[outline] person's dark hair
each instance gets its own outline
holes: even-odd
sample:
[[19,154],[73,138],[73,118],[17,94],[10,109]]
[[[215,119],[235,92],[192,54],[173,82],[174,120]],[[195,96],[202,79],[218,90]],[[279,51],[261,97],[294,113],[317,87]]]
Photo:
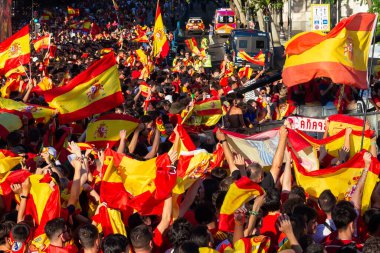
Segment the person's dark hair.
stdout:
[[170,228],[168,232],[168,237],[171,244],[172,244],[174,249],[178,248],[183,243],[190,238],[192,227],[192,226],[189,221],[184,218],[180,218],[176,220],[175,220]]
[[367,239],[365,243],[364,242],[363,253],[376,253],[380,252],[380,238],[378,237],[372,237],[368,239]]
[[195,214],[195,218],[199,224],[204,225],[206,225],[214,221],[215,219],[215,215],[216,211],[214,206],[213,206],[211,202],[205,201],[204,202],[200,202],[196,207],[194,212]]
[[63,218],[56,218],[47,222],[44,228],[45,233],[49,239],[50,240],[56,239],[54,237],[64,232],[66,226],[65,222]]
[[227,177],[220,182],[219,186],[219,190],[221,191],[225,191],[227,192],[230,186],[234,181],[234,178],[230,176],[228,177]]
[[337,203],[332,212],[332,218],[336,227],[338,230],[344,228],[346,228],[349,224],[355,220],[357,216],[356,212],[352,203],[347,201],[341,201]]
[[211,177],[216,180],[221,181],[226,178],[228,174],[226,170],[222,168],[216,168],[211,171]]
[[262,174],[262,167],[259,163],[253,162],[246,168],[247,175],[251,180],[255,180],[259,178]]
[[334,196],[330,190],[324,190],[320,195],[318,199],[318,203],[321,209],[326,213],[331,213],[336,204],[336,197]]
[[21,142],[22,137],[20,133],[16,132],[13,132],[9,133],[6,139],[8,147],[9,148],[20,144]]
[[287,199],[282,205],[282,210],[281,212],[290,216],[292,215],[295,207],[299,205],[303,205],[304,203],[304,201],[300,198],[293,198],[291,199]]
[[308,206],[303,204],[304,205],[299,205],[294,208],[293,213],[295,215],[302,215],[306,218],[305,223],[306,221],[306,224],[312,220],[317,218],[317,214],[316,210]]
[[304,188],[300,186],[294,186],[291,190],[289,194],[289,198],[291,198],[289,199],[298,197],[301,198],[305,203],[306,201],[306,194]]
[[369,235],[370,234],[373,235],[379,231],[380,223],[380,212],[375,212],[370,218],[367,226]]
[[218,191],[219,183],[216,179],[212,179],[212,178],[210,179],[206,179],[203,181],[203,185],[205,194],[204,199],[207,201],[212,201],[212,197],[213,193],[217,192]]
[[82,248],[88,249],[94,247],[96,241],[99,237],[98,229],[94,225],[90,224],[85,224],[81,226],[78,231],[78,237],[80,241],[80,244],[84,247]]
[[12,229],[15,225],[17,223],[15,223],[11,221],[5,221],[0,224],[0,245],[4,245],[6,242],[6,238],[8,238],[10,237],[10,233]]
[[192,230],[190,238],[190,241],[194,243],[200,247],[209,247],[213,242],[211,233],[208,230],[207,226],[203,225],[199,225]]
[[267,212],[271,212],[279,210],[281,205],[280,200],[281,199],[280,195],[280,191],[274,188],[272,189],[268,189],[266,192],[265,202],[262,207],[263,210]]
[[315,243],[314,243],[310,245],[309,245],[304,252],[307,253],[324,253],[324,249],[323,245]]
[[350,243],[345,245],[340,248],[335,252],[339,253],[360,253],[360,252],[357,248],[355,243],[353,242]]
[[223,203],[226,195],[227,193],[227,191],[218,191],[213,194],[213,198],[212,200],[213,204],[216,208],[220,210]]
[[149,249],[150,247],[150,243],[153,239],[153,236],[149,229],[149,228],[147,225],[143,224],[144,225],[140,225],[132,229],[130,235],[130,240],[133,247],[133,248],[138,249]]
[[197,244],[193,242],[189,241],[187,241],[178,247],[179,248],[174,249],[173,253],[199,253],[199,248]]
[[15,225],[12,228],[11,232],[13,237],[15,241],[20,242],[26,242],[30,235],[30,228],[27,224],[23,223],[19,223]]
[[126,250],[128,246],[128,240],[124,235],[120,234],[111,234],[104,238],[102,246],[103,253],[121,253],[126,252]]

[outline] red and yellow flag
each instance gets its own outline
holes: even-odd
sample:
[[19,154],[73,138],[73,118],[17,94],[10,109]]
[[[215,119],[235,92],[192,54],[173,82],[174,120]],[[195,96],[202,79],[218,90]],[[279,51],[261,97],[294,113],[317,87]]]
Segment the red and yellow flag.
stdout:
[[20,87],[20,78],[19,76],[16,78],[9,77],[6,81],[4,85],[0,88],[1,97],[5,98],[9,98],[11,92],[14,91],[18,91]]
[[143,35],[139,37],[135,37],[137,38],[133,39],[133,42],[144,43],[149,43],[149,39],[148,39],[147,35]]
[[148,58],[144,51],[141,49],[137,49],[135,52],[138,58],[138,59],[144,66],[148,64]]
[[5,140],[9,133],[19,129],[23,126],[23,113],[19,112],[20,111],[10,110],[0,109],[0,138],[4,140]]
[[219,230],[230,232],[234,232],[234,212],[250,199],[250,198],[264,194],[264,190],[257,184],[253,182],[247,177],[242,177],[231,185],[226,195],[221,208],[219,219]]
[[7,73],[12,71],[13,69],[17,68],[21,65],[29,63],[30,59],[30,47],[29,40],[30,42],[29,28],[28,24],[19,31],[4,41],[0,43],[0,75],[7,75]]
[[47,123],[51,118],[51,117],[55,115],[55,109],[47,107],[31,104],[20,102],[10,99],[0,98],[0,109],[13,110],[15,110],[21,112],[25,114],[31,114],[32,117],[38,122],[42,122]]
[[237,56],[244,60],[253,64],[259,65],[260,66],[264,66],[265,64],[265,55],[260,49],[260,52],[254,56],[252,57],[244,51],[239,51]]
[[104,236],[106,236],[112,234],[121,234],[127,237],[125,224],[123,222],[122,215],[120,211],[103,206],[99,208],[99,213],[98,215],[93,217],[93,220],[96,221],[101,228],[101,229],[98,231],[103,232]]
[[79,9],[75,9],[69,6],[67,8],[67,12],[69,16],[79,16]]
[[94,63],[86,70],[74,78],[65,86],[54,88],[43,93],[46,101],[51,107],[58,109],[59,115],[59,121],[62,123],[67,123],[85,118],[95,114],[101,113],[110,110],[124,102],[124,98],[121,91],[119,76],[114,54],[107,54],[101,59]]
[[139,88],[140,86],[141,95],[146,98],[147,97],[148,97],[150,87],[149,84],[144,81],[143,82],[142,81],[140,85]]
[[269,252],[271,241],[270,237],[262,235],[257,235],[259,236],[254,236],[249,238],[247,237],[242,238],[237,241],[233,245],[228,245],[227,247],[223,249],[223,248],[218,251],[221,253],[265,253]]
[[94,145],[98,148],[105,148],[108,143],[111,148],[120,140],[119,133],[122,130],[127,130],[127,137],[132,133],[137,126],[139,122],[138,120],[130,116],[121,114],[105,114],[96,119],[96,121],[89,123],[86,132],[86,142]]
[[13,154],[15,156],[11,156],[3,149],[0,153],[0,157],[2,166],[4,166],[6,172],[0,174],[0,197],[2,200],[5,208],[4,212],[11,212],[11,204],[14,199],[14,194],[11,187],[12,184],[20,184],[24,182],[26,178],[30,176],[30,172],[26,170],[20,170],[10,171],[17,165],[18,165],[22,158],[17,156]]
[[328,117],[329,121],[329,125],[328,132],[329,136],[331,136],[335,135],[343,130],[347,128],[351,128],[355,131],[362,131],[364,125],[364,121],[362,119],[346,115],[341,114],[337,114]]
[[103,176],[100,189],[100,193],[101,201],[106,202],[109,208],[113,208],[121,210],[128,210],[128,208],[133,208],[143,215],[158,214],[162,213],[163,204],[165,199],[168,198],[172,190],[176,183],[176,173],[171,171],[171,162],[168,155],[164,154],[152,159],[145,161],[140,161],[115,152],[110,149],[106,149],[104,164],[102,172]]
[[157,2],[156,14],[155,17],[155,22],[153,34],[153,56],[156,57],[164,58],[168,55],[169,51],[169,42],[166,36],[165,29],[159,3],[159,0]]
[[58,186],[54,179],[48,174],[43,175],[31,175],[29,178],[31,183],[31,187],[29,195],[26,206],[25,215],[30,215],[34,220],[36,227],[37,227],[34,233],[35,237],[40,235],[44,233],[44,228],[46,223],[50,220],[60,217],[61,206],[60,195],[60,191]]
[[350,85],[362,89],[367,89],[367,74],[369,49],[375,24],[377,18],[377,14],[367,13],[358,13],[342,20],[338,25],[327,34],[319,32],[307,32],[299,34],[294,37],[285,45],[287,57],[285,63],[282,75],[284,83],[288,86],[292,86],[307,82],[318,77],[328,77],[335,83]]
[[33,86],[33,91],[37,93],[43,93],[45,91],[49,90],[53,88],[53,84],[51,78],[50,78],[46,76],[41,79],[41,80],[34,88]]
[[215,97],[198,102],[196,102],[192,109],[188,113],[183,120],[183,125],[196,126],[213,126],[218,123],[222,116],[223,112],[221,102],[219,98]]
[[243,66],[245,67],[240,68],[238,72],[238,75],[240,79],[244,78],[245,77],[249,80],[253,72],[253,69],[248,66]]
[[34,40],[33,39],[34,49],[37,51],[35,52],[40,52],[41,49],[48,49],[50,45],[50,35],[46,35]]
[[200,54],[201,56],[201,53],[199,49],[196,41],[194,37],[191,38],[186,40],[185,41],[185,42],[190,51],[194,54],[199,56]]
[[8,172],[21,162],[22,159],[23,158],[15,154],[8,150],[2,149],[0,151],[0,180],[4,179],[5,174]]

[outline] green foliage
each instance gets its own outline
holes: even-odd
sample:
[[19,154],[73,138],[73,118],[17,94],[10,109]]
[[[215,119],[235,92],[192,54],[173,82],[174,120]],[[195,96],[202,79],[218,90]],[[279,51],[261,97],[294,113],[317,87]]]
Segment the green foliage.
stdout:
[[[374,1],[372,1],[372,5],[369,11],[370,12],[374,13],[378,13],[379,15],[380,11],[380,1],[376,0]],[[376,35],[380,35],[380,16],[378,16],[376,31]]]

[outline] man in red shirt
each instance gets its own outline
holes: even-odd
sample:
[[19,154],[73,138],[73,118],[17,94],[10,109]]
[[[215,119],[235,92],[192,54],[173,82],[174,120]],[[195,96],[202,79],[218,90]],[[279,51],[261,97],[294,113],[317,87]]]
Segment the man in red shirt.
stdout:
[[56,218],[47,222],[44,229],[47,236],[50,242],[50,245],[46,248],[45,252],[50,253],[75,253],[79,252],[75,245],[70,244],[71,237],[70,232],[63,218]]

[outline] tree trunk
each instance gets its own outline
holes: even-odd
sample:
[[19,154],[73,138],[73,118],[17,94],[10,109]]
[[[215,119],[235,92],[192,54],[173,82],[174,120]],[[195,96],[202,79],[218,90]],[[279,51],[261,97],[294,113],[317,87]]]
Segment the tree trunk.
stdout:
[[368,7],[369,11],[371,9],[373,4],[372,0],[367,0]]
[[242,4],[241,0],[233,0],[233,5],[234,3],[235,8],[234,8],[238,15],[241,23],[242,24],[245,26],[246,24],[246,18],[242,8]]

